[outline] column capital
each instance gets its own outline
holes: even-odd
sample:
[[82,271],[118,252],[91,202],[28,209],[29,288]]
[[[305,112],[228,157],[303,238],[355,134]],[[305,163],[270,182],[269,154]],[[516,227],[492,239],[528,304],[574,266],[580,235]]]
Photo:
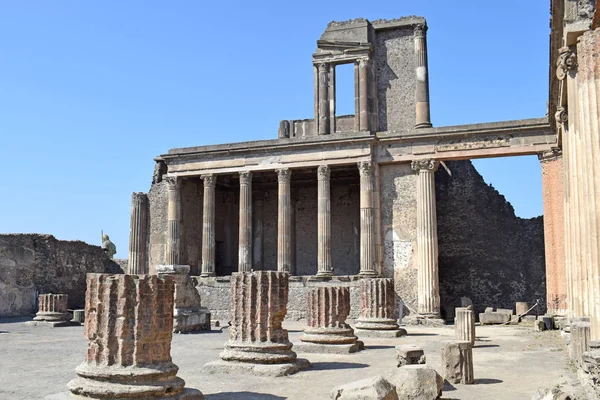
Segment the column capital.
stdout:
[[559,80],[564,80],[564,79],[570,71],[574,71],[577,67],[577,58],[576,54],[572,51],[570,47],[563,47],[559,49],[559,53],[556,64],[557,66],[556,75]]
[[362,58],[359,58],[357,61],[357,65],[358,63],[359,68],[363,68],[368,66],[369,65],[370,59],[366,57]]
[[361,161],[357,163],[360,175],[361,176],[371,176],[373,164],[371,161]]
[[419,171],[424,170],[428,171],[435,172],[439,166],[439,161],[432,159],[422,159],[418,160],[413,160],[411,163],[411,168],[415,171]]
[[549,150],[538,153],[538,158],[540,162],[554,161],[555,160],[562,157],[562,149],[557,147]]
[[180,179],[176,176],[168,176],[163,179],[167,182],[167,187],[169,191],[174,191],[179,190],[181,183],[181,179]]
[[554,116],[555,120],[558,125],[562,125],[568,121],[568,114],[566,108],[562,106],[557,106],[557,108]]
[[204,185],[205,187],[209,187],[214,188],[216,184],[216,175],[212,174],[201,175],[201,179],[203,179]]
[[330,173],[331,171],[329,165],[321,165],[318,167],[317,174],[318,180],[321,181],[329,180],[330,178]]
[[317,67],[319,71],[323,71],[327,72],[329,67],[329,63],[323,62],[319,62],[315,64]]
[[287,168],[283,168],[279,169],[275,169],[278,177],[278,182],[285,183],[289,183],[291,178],[291,173],[292,173],[291,169]]
[[416,37],[423,37],[425,36],[428,29],[427,24],[423,23],[421,24],[416,24],[414,27],[415,38]]
[[247,185],[252,183],[252,172],[250,171],[243,171],[239,172],[239,177],[240,185]]

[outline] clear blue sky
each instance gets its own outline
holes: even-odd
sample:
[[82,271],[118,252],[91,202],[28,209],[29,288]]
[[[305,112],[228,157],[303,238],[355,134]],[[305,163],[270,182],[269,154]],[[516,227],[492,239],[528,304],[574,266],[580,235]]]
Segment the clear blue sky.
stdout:
[[[174,147],[275,138],[279,120],[312,117],[313,77],[311,58],[317,40],[329,21],[363,17],[370,19],[391,18],[414,14],[426,17],[429,25],[428,37],[432,117],[435,126],[539,117],[545,116],[548,93],[549,0],[463,1],[416,0],[372,1],[190,1],[26,1],[0,3],[0,142],[3,158],[3,178],[0,187],[0,233],[35,232],[52,234],[59,238],[99,244],[102,228],[117,245],[119,257],[127,257],[131,192],[149,190],[155,157]],[[536,157],[476,161],[477,169],[511,202],[520,216],[529,217],[542,214],[540,167]],[[350,82],[342,73],[339,91],[339,111],[351,110],[353,99]]]

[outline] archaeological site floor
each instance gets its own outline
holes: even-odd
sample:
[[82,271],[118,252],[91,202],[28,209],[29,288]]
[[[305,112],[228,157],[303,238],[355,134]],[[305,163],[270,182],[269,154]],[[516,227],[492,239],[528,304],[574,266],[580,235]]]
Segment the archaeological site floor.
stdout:
[[[173,336],[172,359],[180,368],[178,375],[186,381],[188,387],[200,389],[208,400],[227,399],[256,399],[265,400],[288,399],[328,399],[331,389],[337,385],[372,376],[391,372],[396,366],[394,345],[405,343],[415,344],[424,347],[428,364],[440,372],[440,341],[455,337],[452,327],[435,328],[407,327],[409,336],[392,339],[364,339],[367,350],[347,355],[322,354],[298,354],[312,362],[313,368],[289,377],[277,378],[231,375],[207,375],[200,372],[204,363],[217,359],[227,339],[227,331]],[[529,399],[537,388],[547,388],[559,383],[576,380],[569,367],[568,358],[558,331],[533,332],[531,328],[519,326],[513,327],[477,326],[477,341],[473,353],[476,384],[465,386],[444,386],[443,399]],[[41,328],[25,326],[22,319],[0,319],[0,399],[41,399],[45,396],[66,390],[66,382],[75,377],[74,368],[83,361],[87,343],[82,336],[83,327]],[[298,344],[303,324],[299,322],[283,323],[290,332],[290,340]]]

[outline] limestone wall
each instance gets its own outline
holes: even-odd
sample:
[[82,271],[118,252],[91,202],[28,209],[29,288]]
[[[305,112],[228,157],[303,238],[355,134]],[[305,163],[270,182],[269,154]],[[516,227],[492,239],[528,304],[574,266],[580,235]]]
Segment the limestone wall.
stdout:
[[69,308],[83,308],[86,286],[86,273],[98,272],[123,273],[121,267],[116,263],[110,260],[99,246],[94,246],[78,241],[60,241],[50,235],[28,234],[9,234],[0,236],[0,316],[12,316],[25,315],[35,312],[36,293],[65,293],[69,295]]

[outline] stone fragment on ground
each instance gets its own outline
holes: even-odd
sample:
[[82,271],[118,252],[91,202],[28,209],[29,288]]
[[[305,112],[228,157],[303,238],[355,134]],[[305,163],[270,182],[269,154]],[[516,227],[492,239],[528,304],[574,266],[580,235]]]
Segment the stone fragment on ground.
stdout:
[[443,378],[433,369],[425,365],[407,365],[397,369],[387,378],[390,383],[395,386],[398,399],[407,400],[434,400],[440,397],[442,393],[443,383]]
[[398,362],[397,366],[402,367],[406,365],[410,365],[425,364],[426,360],[423,349],[421,347],[409,344],[396,345],[396,357]]
[[394,386],[382,376],[377,376],[357,381],[336,387],[331,391],[331,399],[336,400],[397,400],[399,399]]

